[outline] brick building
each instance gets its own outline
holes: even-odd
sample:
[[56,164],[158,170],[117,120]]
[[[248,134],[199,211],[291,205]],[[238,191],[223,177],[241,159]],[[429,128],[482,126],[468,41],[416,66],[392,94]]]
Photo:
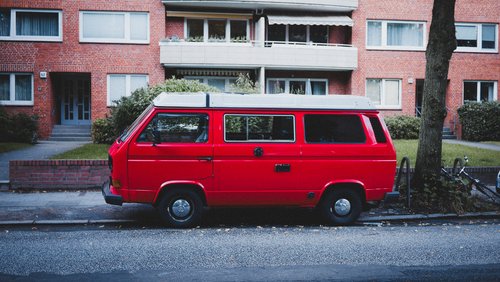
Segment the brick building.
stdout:
[[[198,80],[223,90],[231,90],[231,85],[240,73],[247,74],[260,85],[262,93],[290,93],[311,95],[343,94],[369,96],[386,115],[419,115],[425,70],[425,51],[432,13],[432,1],[392,0],[245,0],[210,1],[152,0],[71,1],[59,0],[23,1],[5,0],[0,3],[0,102],[9,112],[20,111],[37,114],[40,118],[40,136],[47,138],[55,124],[90,124],[91,120],[105,116],[114,100],[145,84],[155,84],[172,76]],[[500,2],[496,0],[473,1],[457,0],[455,16],[459,49],[453,54],[450,66],[447,102],[448,116],[445,125],[455,130],[458,120],[456,109],[468,101],[498,100],[498,82],[500,78],[500,59],[498,51],[498,31]]]

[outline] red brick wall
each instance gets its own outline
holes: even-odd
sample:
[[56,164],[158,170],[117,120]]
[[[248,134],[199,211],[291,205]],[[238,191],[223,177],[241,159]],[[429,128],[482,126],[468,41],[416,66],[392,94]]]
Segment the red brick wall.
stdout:
[[[0,7],[17,8],[38,8],[63,10],[63,42],[48,43],[44,42],[16,42],[0,41],[0,72],[28,72],[34,74],[34,107],[23,107],[22,111],[37,114],[40,118],[40,138],[46,138],[50,133],[53,125],[56,121],[56,106],[51,79],[51,73],[91,73],[91,119],[102,118],[108,112],[107,103],[107,73],[121,73],[130,74],[134,73],[149,74],[149,84],[156,84],[164,80],[164,72],[162,67],[159,63],[159,47],[158,42],[165,37],[165,9],[160,0],[103,0],[89,1],[83,0],[53,1],[1,0]],[[148,11],[150,18],[150,43],[138,45],[134,44],[79,43],[79,12],[83,10],[124,11]],[[48,79],[39,79],[39,71],[49,72]],[[20,108],[7,106],[9,113]]]
[[175,35],[176,36],[180,39],[184,39],[184,18],[178,17],[167,17],[166,22],[166,38],[169,38]]
[[103,183],[109,178],[110,172],[108,166],[107,161],[103,160],[31,160],[29,161],[10,161],[10,169],[9,176],[11,189],[42,189],[46,190],[57,189],[73,190],[95,188],[100,188]]
[[[355,23],[352,32],[353,45],[357,47],[359,59],[358,68],[352,75],[352,95],[365,95],[365,84],[366,78],[397,78],[402,79],[402,109],[394,111],[384,111],[384,115],[414,115],[415,109],[415,80],[425,78],[425,51],[412,52],[406,51],[384,51],[366,50],[366,19],[397,20],[406,20],[425,21],[427,33],[429,33],[432,15],[432,0],[416,1],[408,0],[360,0],[358,9],[353,12],[352,17]],[[471,53],[455,52],[452,56],[448,78],[450,82],[447,94],[447,106],[450,110],[445,125],[450,126],[454,119],[458,120],[456,109],[462,106],[463,80],[491,80],[500,81],[500,54]],[[496,0],[473,1],[456,0],[455,22],[499,23],[500,1]],[[413,79],[413,84],[408,83],[408,79]]]

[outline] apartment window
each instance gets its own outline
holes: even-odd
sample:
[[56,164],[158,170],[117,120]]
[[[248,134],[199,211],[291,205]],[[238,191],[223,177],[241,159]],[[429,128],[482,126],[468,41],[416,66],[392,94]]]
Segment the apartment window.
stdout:
[[228,42],[239,43],[246,43],[249,41],[250,35],[248,20],[220,19],[186,19],[185,26],[185,41],[190,42],[199,42],[222,43]]
[[109,74],[107,77],[107,84],[108,82],[107,91],[107,106],[116,106],[115,101],[119,100],[122,97],[126,96],[130,96],[131,93],[140,88],[148,86],[148,75],[136,74]]
[[487,102],[496,100],[497,96],[497,81],[464,81],[464,103],[477,102]]
[[272,24],[274,25],[269,25],[267,32],[267,41],[282,42],[286,43],[291,42],[303,43],[307,42],[316,43],[328,43],[328,26],[319,26],[297,25],[276,25]]
[[149,43],[149,14],[142,12],[95,12],[85,11],[80,13],[80,42],[86,42],[109,43],[121,43],[140,44]]
[[456,24],[457,51],[484,52],[496,52],[498,48],[498,41],[497,24],[482,24],[460,23]]
[[378,49],[409,50],[425,50],[424,44],[425,40],[425,22],[413,22],[391,21],[367,21],[367,36],[366,40],[367,48]]
[[15,40],[38,41],[62,41],[62,11],[46,10],[30,10],[2,9],[0,12],[0,39]]
[[326,79],[299,79],[277,78],[267,79],[267,94],[274,94],[285,93],[289,94],[310,95],[327,95],[328,84]]
[[33,74],[17,73],[0,73],[0,105],[33,105]]
[[216,88],[220,91],[223,92],[230,92],[231,90],[231,86],[236,83],[236,77],[217,77],[211,76],[213,77],[207,76],[187,76],[183,79],[190,80],[196,80],[200,82]]
[[307,143],[366,143],[366,138],[362,124],[359,116],[355,115],[323,115],[319,114],[309,115],[310,114],[304,116],[305,137]]
[[294,116],[290,115],[225,115],[224,119],[225,141],[242,142],[295,142],[294,120]]
[[366,79],[366,97],[370,98],[374,104],[382,108],[388,108],[401,109],[401,80],[397,79]]

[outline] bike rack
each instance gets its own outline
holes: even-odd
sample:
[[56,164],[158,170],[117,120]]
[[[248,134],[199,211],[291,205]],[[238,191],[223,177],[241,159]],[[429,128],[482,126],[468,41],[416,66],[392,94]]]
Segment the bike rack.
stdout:
[[403,167],[406,167],[406,182],[407,188],[406,207],[409,208],[411,207],[411,197],[410,176],[410,162],[408,157],[403,157],[401,161],[400,167],[398,173],[396,180],[395,190],[399,192],[400,183],[401,179],[401,175],[403,170]]

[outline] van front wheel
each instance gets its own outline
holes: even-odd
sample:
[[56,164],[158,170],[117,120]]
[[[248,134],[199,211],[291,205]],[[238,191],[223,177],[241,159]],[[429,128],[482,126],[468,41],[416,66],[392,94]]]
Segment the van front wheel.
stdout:
[[167,225],[177,228],[182,228],[193,227],[201,221],[203,206],[202,201],[197,193],[191,190],[172,189],[166,192],[163,196],[159,204],[158,209],[161,217]]
[[334,189],[328,192],[322,200],[319,205],[319,209],[323,217],[327,223],[335,225],[347,225],[353,223],[359,216],[361,212],[362,206],[361,200],[359,194],[351,189],[341,188],[337,188],[339,189]]

